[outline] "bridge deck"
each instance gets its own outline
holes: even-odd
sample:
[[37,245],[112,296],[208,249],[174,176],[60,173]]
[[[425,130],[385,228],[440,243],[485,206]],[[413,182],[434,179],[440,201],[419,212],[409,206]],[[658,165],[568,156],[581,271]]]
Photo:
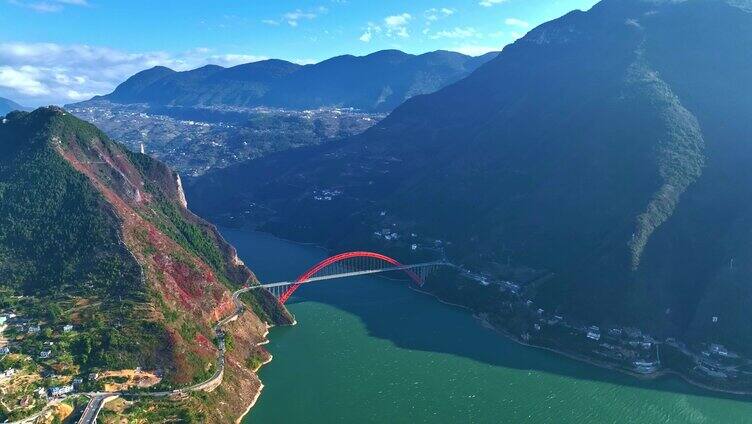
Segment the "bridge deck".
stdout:
[[361,275],[377,274],[394,271],[403,271],[407,269],[411,269],[442,265],[446,265],[446,262],[424,262],[426,263],[416,264],[386,267],[361,271],[343,272],[338,274],[324,275],[317,277],[313,277],[300,281],[281,281],[277,283],[264,284],[255,287],[262,287],[266,289],[274,287],[278,287],[293,284],[300,284],[313,283],[317,281],[331,280],[339,278],[356,277]]
[[385,267],[376,269],[349,272],[313,277],[300,281],[286,281],[259,285],[247,288],[247,290],[258,288],[271,288],[285,286],[293,284],[302,284],[327,280],[357,276],[374,274],[405,270],[433,266],[444,266],[449,264],[441,261],[434,261],[436,262],[431,262],[398,266]]

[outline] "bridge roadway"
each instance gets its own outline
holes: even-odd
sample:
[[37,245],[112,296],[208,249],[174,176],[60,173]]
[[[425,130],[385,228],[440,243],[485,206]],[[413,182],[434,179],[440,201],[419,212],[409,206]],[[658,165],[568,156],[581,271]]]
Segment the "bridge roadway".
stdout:
[[96,393],[91,395],[90,401],[87,405],[80,419],[79,418],[79,423],[95,423],[100,412],[105,403],[118,397],[116,394],[108,393]]
[[355,271],[328,275],[313,277],[300,281],[290,281],[271,283],[247,287],[241,290],[241,292],[246,292],[253,289],[262,288],[266,289],[285,286],[295,284],[303,284],[327,280],[374,274],[413,269],[418,268],[434,266],[448,266],[452,264],[442,261],[436,261],[432,262],[422,263],[417,264],[394,266],[376,269],[360,271]]

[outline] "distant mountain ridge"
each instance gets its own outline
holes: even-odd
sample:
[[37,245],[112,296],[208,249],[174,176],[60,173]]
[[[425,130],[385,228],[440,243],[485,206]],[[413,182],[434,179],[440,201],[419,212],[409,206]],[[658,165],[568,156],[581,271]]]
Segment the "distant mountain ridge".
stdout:
[[408,54],[397,50],[384,50],[360,57],[350,55],[338,56],[312,65],[300,65],[277,59],[266,60],[225,68],[215,65],[209,65],[189,71],[179,72],[160,66],[137,73],[121,84],[109,95],[94,97],[118,103],[148,103],[152,105],[193,107],[214,106],[231,106],[250,107],[263,106],[296,109],[306,109],[322,107],[351,107],[367,111],[389,111],[413,96],[433,92],[466,76],[483,64],[495,57],[497,52],[475,57],[447,51],[438,51],[417,55]]
[[0,97],[0,116],[4,115],[15,110],[24,111],[28,111],[29,109],[11,100],[6,98]]

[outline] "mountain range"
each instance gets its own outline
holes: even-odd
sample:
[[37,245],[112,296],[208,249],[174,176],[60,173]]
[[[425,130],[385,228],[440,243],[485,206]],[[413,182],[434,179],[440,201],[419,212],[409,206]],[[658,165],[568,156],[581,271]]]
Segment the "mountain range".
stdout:
[[[752,269],[752,167],[752,119],[752,2],[724,0],[603,0],[587,12],[576,11],[537,27],[467,77],[432,94],[414,96],[369,130],[344,142],[284,152],[212,172],[191,181],[187,189],[199,213],[237,223],[241,220],[292,239],[323,243],[335,249],[377,243],[373,234],[389,228],[403,235],[416,234],[423,244],[440,240],[452,262],[522,285],[522,292],[543,309],[599,326],[635,326],[659,338],[676,338],[697,346],[715,341],[747,354],[752,353],[752,328],[747,313],[752,307],[752,290],[747,277]],[[456,290],[448,296],[491,316],[501,309],[489,291],[474,299]],[[410,256],[403,241],[381,246]],[[337,196],[321,202],[320,190],[336,191]]]
[[93,98],[122,104],[141,103],[164,106],[202,107],[221,106],[248,107],[264,106],[291,109],[313,109],[321,107],[350,107],[371,112],[389,111],[410,97],[434,91],[467,76],[478,67],[494,57],[497,53],[474,57],[447,51],[438,51],[417,55],[408,54],[397,50],[386,50],[360,57],[349,55],[338,56],[315,64],[302,65],[275,59],[258,61],[227,68],[215,65],[209,65],[189,71],[179,72],[160,66],[137,73],[121,84],[111,94]]
[[0,97],[0,117],[12,111],[16,110],[23,111],[27,111],[28,109],[24,107],[13,101],[6,98]]

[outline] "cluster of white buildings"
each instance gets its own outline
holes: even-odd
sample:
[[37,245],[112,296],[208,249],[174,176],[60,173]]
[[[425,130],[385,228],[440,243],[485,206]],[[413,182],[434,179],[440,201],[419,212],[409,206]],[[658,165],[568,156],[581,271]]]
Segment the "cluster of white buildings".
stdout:
[[601,339],[601,334],[600,330],[598,326],[592,326],[588,328],[586,335],[586,337],[593,340],[598,341]]
[[396,232],[388,228],[385,228],[380,231],[378,231],[374,232],[374,235],[379,238],[383,238],[385,240],[390,241],[399,239],[399,234]]
[[320,191],[318,190],[314,191],[314,200],[321,201],[330,201],[334,198],[341,195],[343,193],[339,190],[330,190],[326,189]]
[[53,397],[62,396],[73,392],[75,390],[74,389],[73,385],[62,385],[64,386],[60,386],[50,387],[48,390],[49,396]]

